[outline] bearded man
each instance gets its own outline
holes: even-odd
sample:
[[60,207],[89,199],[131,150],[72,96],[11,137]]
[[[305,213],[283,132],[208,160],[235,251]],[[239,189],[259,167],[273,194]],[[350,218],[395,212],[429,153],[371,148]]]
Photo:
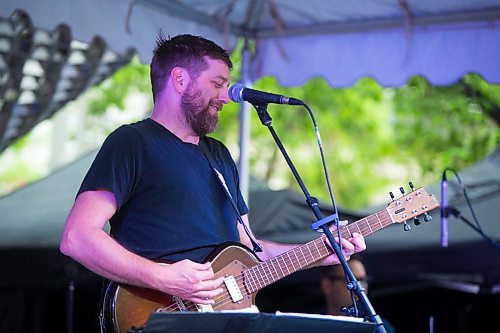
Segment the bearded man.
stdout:
[[[122,126],[108,136],[84,179],[66,223],[60,247],[61,251],[96,273],[119,284],[144,288],[173,296],[177,302],[188,301],[200,306],[210,306],[216,302],[218,296],[229,287],[223,283],[224,276],[217,277],[207,256],[219,245],[228,241],[238,242],[249,247],[259,243],[262,249],[258,256],[262,260],[267,260],[296,247],[292,244],[282,244],[261,240],[252,241],[253,235],[250,229],[247,206],[239,190],[238,172],[229,152],[222,143],[205,135],[216,130],[219,112],[228,101],[229,75],[232,63],[227,52],[211,41],[198,36],[181,35],[168,39],[159,36],[151,64],[151,78],[154,107],[151,117],[133,124]],[[345,256],[365,249],[364,238],[357,233],[351,239],[342,239]],[[338,263],[338,258],[333,254],[318,263],[323,264]],[[111,227],[109,234],[102,229],[108,220]],[[168,260],[170,264],[159,265],[157,259]]]

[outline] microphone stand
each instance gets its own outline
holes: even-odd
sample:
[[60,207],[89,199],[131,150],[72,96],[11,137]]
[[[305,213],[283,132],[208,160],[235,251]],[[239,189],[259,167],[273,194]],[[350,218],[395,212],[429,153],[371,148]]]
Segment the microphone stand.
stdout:
[[253,104],[263,125],[267,127],[281,152],[303,193],[306,198],[306,202],[316,217],[317,221],[310,226],[317,231],[322,230],[326,236],[330,244],[338,258],[343,268],[347,278],[347,288],[355,293],[368,314],[370,321],[377,324],[377,332],[382,333],[387,333],[380,317],[375,311],[368,299],[365,291],[360,282],[356,279],[345,258],[338,244],[335,240],[328,226],[333,221],[338,227],[338,215],[335,203],[333,203],[334,209],[333,214],[325,218],[322,215],[318,206],[318,198],[311,196],[289,156],[277,134],[272,126],[272,119],[267,111],[268,103]]

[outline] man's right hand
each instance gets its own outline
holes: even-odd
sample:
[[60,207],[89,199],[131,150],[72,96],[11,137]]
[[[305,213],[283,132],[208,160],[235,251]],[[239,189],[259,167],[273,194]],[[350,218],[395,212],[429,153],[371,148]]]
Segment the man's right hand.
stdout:
[[225,277],[216,278],[210,262],[199,264],[187,259],[167,266],[159,265],[163,269],[159,270],[159,284],[158,289],[168,294],[180,297],[185,300],[191,301],[197,304],[214,304],[214,298],[223,292],[222,284]]

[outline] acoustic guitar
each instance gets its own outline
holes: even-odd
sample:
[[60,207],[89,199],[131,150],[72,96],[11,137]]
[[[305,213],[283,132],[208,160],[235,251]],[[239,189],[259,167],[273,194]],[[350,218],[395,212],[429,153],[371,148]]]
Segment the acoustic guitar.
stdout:
[[[124,333],[144,327],[151,313],[156,312],[197,311],[205,312],[225,310],[240,310],[254,305],[257,292],[263,288],[295,272],[303,269],[329,256],[333,251],[324,236],[318,238],[279,255],[265,262],[260,261],[250,249],[238,243],[225,243],[217,248],[208,256],[207,261],[211,261],[216,277],[225,276],[223,286],[224,292],[215,298],[215,303],[209,306],[196,304],[192,302],[154,290],[110,282],[104,299],[103,308],[109,330],[119,333]],[[360,233],[365,237],[394,223],[401,223],[425,213],[426,222],[430,217],[427,212],[439,207],[439,203],[435,196],[427,194],[424,189],[420,188],[392,201],[385,209],[345,226],[341,227],[341,234],[343,238],[348,238],[355,232]]]

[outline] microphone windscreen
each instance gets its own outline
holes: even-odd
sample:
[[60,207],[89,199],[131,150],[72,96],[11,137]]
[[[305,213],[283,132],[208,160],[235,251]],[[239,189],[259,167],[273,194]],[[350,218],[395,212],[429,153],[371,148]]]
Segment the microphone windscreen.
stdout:
[[245,87],[243,84],[239,83],[235,83],[229,88],[228,93],[230,99],[234,102],[239,103],[243,102],[242,90],[246,88]]

